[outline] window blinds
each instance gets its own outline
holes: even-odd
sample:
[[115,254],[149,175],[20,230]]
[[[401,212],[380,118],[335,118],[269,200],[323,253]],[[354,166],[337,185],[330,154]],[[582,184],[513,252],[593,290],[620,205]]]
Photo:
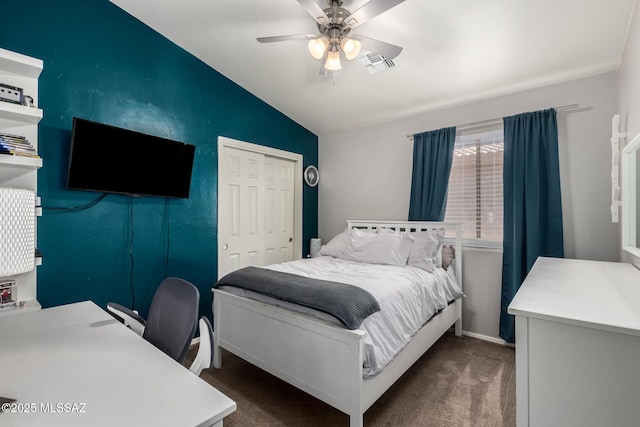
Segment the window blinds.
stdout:
[[502,242],[503,226],[503,161],[504,145],[502,127],[498,129],[457,136],[449,183],[447,204],[445,217],[445,221],[461,222],[463,226],[463,238],[468,241],[485,242],[492,246]]

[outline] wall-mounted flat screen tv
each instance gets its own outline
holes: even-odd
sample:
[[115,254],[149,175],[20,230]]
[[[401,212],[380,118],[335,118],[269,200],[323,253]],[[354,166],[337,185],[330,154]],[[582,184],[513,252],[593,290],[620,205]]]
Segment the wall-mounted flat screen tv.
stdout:
[[188,198],[189,195],[195,149],[194,145],[150,135],[105,124],[74,117],[73,122],[67,181],[67,188],[72,189],[142,196],[152,196],[178,198]]

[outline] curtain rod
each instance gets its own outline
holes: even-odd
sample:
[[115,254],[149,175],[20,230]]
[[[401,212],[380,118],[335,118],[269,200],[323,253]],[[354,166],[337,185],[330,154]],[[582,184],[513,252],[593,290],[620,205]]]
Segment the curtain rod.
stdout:
[[[468,123],[456,126],[456,130],[464,129],[466,128],[470,128],[482,125],[496,124],[502,122],[503,118],[496,118],[494,119],[490,119],[476,122]],[[578,108],[578,104],[571,104],[556,107],[552,107],[557,111],[565,111],[574,109]],[[407,135],[407,139],[413,140],[413,135],[409,134],[411,135]]]

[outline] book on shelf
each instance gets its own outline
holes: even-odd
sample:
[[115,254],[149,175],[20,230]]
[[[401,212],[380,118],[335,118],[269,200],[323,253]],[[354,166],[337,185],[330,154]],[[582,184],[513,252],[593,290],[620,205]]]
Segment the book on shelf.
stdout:
[[7,155],[23,157],[38,158],[40,158],[40,156],[36,154],[30,153],[20,152],[16,152],[12,150],[0,150],[0,155]]
[[11,134],[0,132],[0,154],[40,158],[35,149],[25,136]]
[[25,139],[26,137],[24,135],[12,134],[4,132],[0,132],[0,135],[5,136],[11,137],[19,139]]
[[25,138],[16,138],[0,134],[0,143],[18,148],[34,149],[31,143]]
[[2,148],[0,146],[0,154],[6,155],[23,156],[25,157],[40,158],[40,157],[37,153],[29,151],[21,150],[8,149]]
[[21,140],[26,141],[26,137],[21,135],[10,134],[2,132],[0,132],[0,137],[9,138],[7,139]]
[[7,140],[5,140],[0,137],[0,144],[24,148],[34,149],[34,147],[28,142],[21,143]]
[[9,139],[5,137],[0,136],[0,143],[13,146],[32,149],[34,148],[31,143],[27,140],[21,140],[21,141]]
[[32,145],[28,144],[29,145],[23,144],[18,144],[10,142],[5,141],[1,139],[0,140],[0,148],[11,149],[21,150],[34,152],[36,151],[34,147]]

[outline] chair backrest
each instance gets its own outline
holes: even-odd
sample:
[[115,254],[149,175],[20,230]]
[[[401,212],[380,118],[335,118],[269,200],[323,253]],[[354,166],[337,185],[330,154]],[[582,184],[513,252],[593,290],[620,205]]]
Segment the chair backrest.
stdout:
[[179,278],[170,277],[163,280],[154,295],[146,321],[143,337],[178,362],[183,363],[196,330],[198,322],[199,301],[200,295],[199,291],[194,285],[187,281]]
[[208,319],[204,316],[202,316],[199,321],[200,340],[197,353],[192,363],[189,368],[190,371],[199,376],[202,370],[213,367],[213,349],[212,349],[214,334],[212,325]]

